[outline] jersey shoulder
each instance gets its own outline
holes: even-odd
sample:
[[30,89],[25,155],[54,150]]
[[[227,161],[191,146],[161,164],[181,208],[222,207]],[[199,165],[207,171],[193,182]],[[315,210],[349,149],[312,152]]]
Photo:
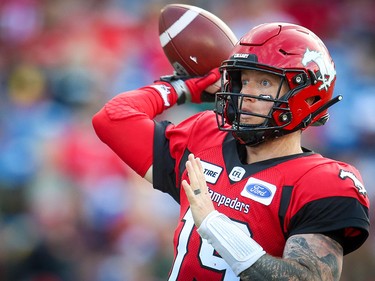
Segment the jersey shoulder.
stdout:
[[285,222],[290,235],[308,233],[324,233],[339,242],[342,246],[344,250],[344,254],[350,253],[362,245],[368,236],[369,230],[369,212],[370,202],[360,174],[356,168],[349,164],[320,156],[316,155],[310,159],[311,163],[306,159],[301,161],[300,165],[295,165],[294,172],[300,172],[294,184],[292,193]]
[[301,194],[301,197],[311,200],[315,200],[326,197],[335,196],[351,197],[359,200],[361,204],[367,207],[369,206],[368,196],[360,172],[353,166],[347,163],[324,157],[318,154],[314,154],[307,157],[299,158],[288,162],[285,168],[292,169],[293,173],[289,173],[293,179],[294,184],[292,184],[296,189],[297,194]]

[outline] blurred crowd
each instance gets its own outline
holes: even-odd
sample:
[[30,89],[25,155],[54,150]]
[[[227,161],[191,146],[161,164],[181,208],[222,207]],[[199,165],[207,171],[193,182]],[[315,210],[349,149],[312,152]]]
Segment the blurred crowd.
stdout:
[[[91,125],[92,115],[101,108],[106,101],[118,93],[151,83],[162,75],[171,74],[172,69],[160,46],[158,34],[158,17],[162,7],[175,1],[150,0],[0,0],[0,281],[166,281],[173,254],[172,241],[178,213],[178,205],[165,194],[156,191],[118,159],[96,136]],[[272,21],[287,21],[304,25],[323,39],[335,60],[337,73],[336,93],[344,96],[343,101],[331,108],[331,119],[326,126],[306,131],[304,139],[305,145],[327,156],[351,163],[361,171],[371,202],[375,202],[375,78],[375,2],[371,0],[278,0],[178,1],[202,7],[222,18],[239,37],[257,24]],[[360,250],[345,257],[342,281],[375,281],[375,240],[373,234]],[[203,109],[203,105],[182,105],[178,109],[172,108],[161,116],[177,122],[196,111]],[[375,222],[371,211],[372,225]]]

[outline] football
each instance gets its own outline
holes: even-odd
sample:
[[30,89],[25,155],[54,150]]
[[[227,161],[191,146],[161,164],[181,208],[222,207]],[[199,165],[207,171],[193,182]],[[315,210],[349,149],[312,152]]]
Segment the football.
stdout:
[[169,4],[162,9],[159,18],[159,32],[160,42],[164,52],[169,61],[178,75],[200,76],[204,75],[214,68],[219,67],[224,59],[228,59],[231,51],[237,42],[237,38],[230,28],[219,18],[215,15],[201,8],[194,6],[182,4]]

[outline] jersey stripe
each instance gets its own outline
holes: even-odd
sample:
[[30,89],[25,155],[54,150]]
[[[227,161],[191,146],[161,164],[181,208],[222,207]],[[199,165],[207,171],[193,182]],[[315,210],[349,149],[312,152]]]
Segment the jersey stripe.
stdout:
[[162,48],[163,47],[165,46],[175,37],[189,25],[199,14],[201,10],[202,9],[189,9],[173,24],[165,31],[160,35],[160,40]]

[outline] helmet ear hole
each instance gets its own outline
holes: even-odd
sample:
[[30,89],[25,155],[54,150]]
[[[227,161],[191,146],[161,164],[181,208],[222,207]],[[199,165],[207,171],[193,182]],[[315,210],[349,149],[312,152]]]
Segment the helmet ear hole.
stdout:
[[310,106],[311,106],[317,102],[321,99],[320,96],[312,96],[314,97],[310,97],[305,100]]

